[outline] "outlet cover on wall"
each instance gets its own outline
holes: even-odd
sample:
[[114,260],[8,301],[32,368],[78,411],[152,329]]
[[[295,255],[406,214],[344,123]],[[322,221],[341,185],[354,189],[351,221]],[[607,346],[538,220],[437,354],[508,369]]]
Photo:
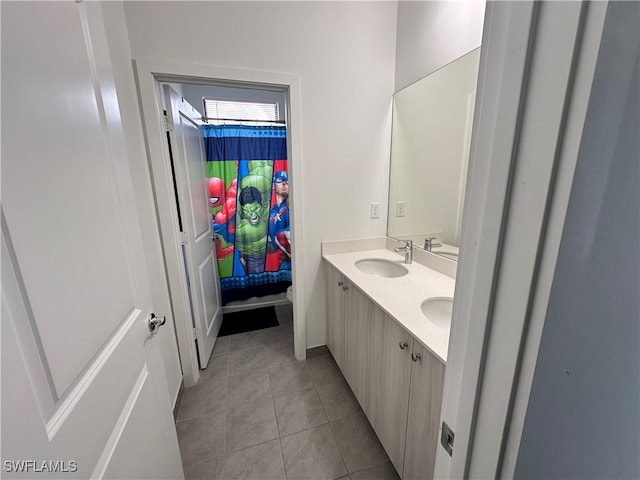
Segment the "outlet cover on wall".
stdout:
[[405,215],[405,210],[406,202],[404,201],[397,201],[396,206],[396,217],[404,217]]
[[380,203],[378,202],[372,202],[371,204],[370,217],[372,219],[376,219],[380,218]]

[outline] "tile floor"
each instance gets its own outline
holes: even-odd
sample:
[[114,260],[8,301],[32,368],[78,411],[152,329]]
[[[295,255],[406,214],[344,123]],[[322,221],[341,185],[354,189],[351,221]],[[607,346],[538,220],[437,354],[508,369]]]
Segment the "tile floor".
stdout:
[[293,354],[292,312],[289,305],[276,308],[281,326],[219,338],[210,363],[198,384],[184,391],[176,423],[186,479],[205,479],[282,480],[305,479],[398,480],[397,475],[360,407],[328,351],[298,363]]

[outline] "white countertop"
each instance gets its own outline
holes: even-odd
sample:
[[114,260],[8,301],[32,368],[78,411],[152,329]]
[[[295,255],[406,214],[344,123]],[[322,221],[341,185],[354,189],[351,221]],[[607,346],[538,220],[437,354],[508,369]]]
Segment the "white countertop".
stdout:
[[[421,312],[421,304],[425,299],[435,297],[453,297],[456,280],[418,263],[404,264],[404,256],[385,249],[373,249],[346,253],[324,254],[323,258],[341,272],[349,281],[360,289],[376,304],[396,321],[446,365],[450,328],[441,327],[429,321]],[[362,272],[355,265],[356,261],[368,258],[380,258],[400,262],[410,271],[407,275],[396,278],[383,278]]]

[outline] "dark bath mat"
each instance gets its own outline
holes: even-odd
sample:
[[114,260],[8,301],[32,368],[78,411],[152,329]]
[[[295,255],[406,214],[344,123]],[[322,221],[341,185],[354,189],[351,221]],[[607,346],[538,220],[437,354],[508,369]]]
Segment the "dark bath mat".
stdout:
[[274,306],[263,308],[224,314],[222,323],[218,336],[221,337],[244,332],[279,326]]

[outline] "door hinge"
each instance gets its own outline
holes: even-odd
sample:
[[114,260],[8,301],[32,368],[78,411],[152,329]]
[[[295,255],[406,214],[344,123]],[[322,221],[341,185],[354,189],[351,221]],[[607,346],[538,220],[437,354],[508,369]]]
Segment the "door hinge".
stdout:
[[166,132],[170,132],[173,130],[173,126],[168,117],[166,115],[163,117],[164,123],[164,128]]
[[193,330],[193,339],[196,340],[200,339],[201,337],[201,331],[199,327],[194,327]]
[[181,232],[183,231],[179,232],[179,236],[181,244],[182,245],[186,245],[188,242],[188,237],[186,232]]
[[455,435],[452,429],[443,421],[442,426],[441,440],[441,444],[451,457],[453,451],[454,439]]

